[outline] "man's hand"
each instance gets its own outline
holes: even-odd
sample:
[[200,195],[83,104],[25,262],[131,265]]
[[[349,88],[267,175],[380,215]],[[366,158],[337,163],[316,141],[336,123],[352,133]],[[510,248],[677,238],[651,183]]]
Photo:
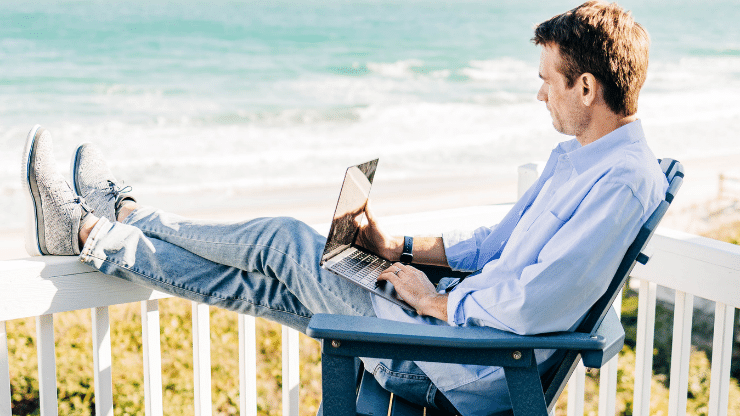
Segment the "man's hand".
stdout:
[[447,320],[447,295],[443,294],[437,293],[435,287],[423,272],[411,266],[396,263],[379,275],[378,280],[387,281],[392,283],[399,297],[410,305],[415,308],[420,315],[432,316],[445,321]]
[[[365,211],[367,223],[362,225],[358,236],[355,243],[373,252],[386,259],[393,261],[398,259],[401,252],[398,239],[387,235],[380,227],[370,209],[370,203],[368,200]],[[403,244],[401,240],[400,244]]]

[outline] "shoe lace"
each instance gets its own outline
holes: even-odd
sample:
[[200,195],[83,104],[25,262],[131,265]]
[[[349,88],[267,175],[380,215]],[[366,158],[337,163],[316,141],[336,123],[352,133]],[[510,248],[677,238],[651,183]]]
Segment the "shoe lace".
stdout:
[[120,195],[131,192],[132,187],[127,185],[128,186],[121,187],[116,183],[110,180],[107,180],[109,188],[108,195],[112,196],[114,200],[118,200]]
[[73,200],[73,203],[79,205],[84,211],[88,213],[92,213],[94,211],[87,203],[84,198],[80,196],[76,196]]
[[[91,213],[94,211],[87,203],[85,199],[81,196],[77,195],[70,201],[65,203],[64,205],[71,204],[79,205],[86,213]],[[69,191],[74,192],[68,183],[66,186],[68,187]]]

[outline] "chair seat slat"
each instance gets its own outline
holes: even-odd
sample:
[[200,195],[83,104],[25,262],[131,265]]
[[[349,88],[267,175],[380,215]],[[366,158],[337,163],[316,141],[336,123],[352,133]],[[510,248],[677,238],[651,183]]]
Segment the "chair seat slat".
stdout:
[[391,398],[391,394],[380,386],[374,376],[368,372],[364,372],[360,386],[357,399],[357,416],[375,416],[386,415],[388,411]]
[[392,398],[392,402],[390,408],[390,416],[424,416],[424,408],[411,403],[404,399],[394,395]]

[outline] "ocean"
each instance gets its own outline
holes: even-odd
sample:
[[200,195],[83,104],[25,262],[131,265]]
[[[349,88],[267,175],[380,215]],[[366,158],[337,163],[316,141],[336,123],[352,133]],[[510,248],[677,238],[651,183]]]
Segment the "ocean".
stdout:
[[[19,229],[22,225],[20,155],[26,133],[37,122],[53,132],[57,162],[65,173],[73,150],[80,142],[95,142],[104,150],[115,173],[140,194],[160,195],[166,209],[168,200],[180,202],[182,195],[257,193],[266,188],[303,188],[337,183],[347,165],[378,157],[382,159],[376,182],[478,175],[492,179],[513,177],[517,165],[544,158],[557,142],[568,138],[555,132],[544,104],[537,102],[539,49],[531,43],[533,25],[580,3],[560,1],[306,0],[284,1],[44,0],[0,3],[0,229]],[[740,3],[733,1],[632,0],[621,2],[652,35],[650,72],[641,97],[639,112],[655,154],[683,158],[740,153],[737,129],[740,118]]]

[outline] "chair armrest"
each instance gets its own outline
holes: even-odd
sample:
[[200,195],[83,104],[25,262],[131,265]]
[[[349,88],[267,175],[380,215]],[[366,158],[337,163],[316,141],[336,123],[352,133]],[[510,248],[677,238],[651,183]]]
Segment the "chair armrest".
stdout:
[[624,344],[625,337],[625,333],[619,317],[613,307],[610,309],[596,332],[597,336],[601,337],[605,340],[605,344],[604,348],[597,350],[583,351],[582,358],[585,366],[592,368],[600,368],[605,364],[613,357],[621,351]]
[[449,347],[471,349],[513,349],[522,348],[545,349],[603,350],[607,344],[604,335],[593,335],[567,332],[537,335],[519,335],[489,327],[460,327],[428,325],[405,323],[370,317],[317,314],[312,317],[306,333],[313,338],[343,341],[352,341],[404,345],[416,348],[420,346],[435,347]]

